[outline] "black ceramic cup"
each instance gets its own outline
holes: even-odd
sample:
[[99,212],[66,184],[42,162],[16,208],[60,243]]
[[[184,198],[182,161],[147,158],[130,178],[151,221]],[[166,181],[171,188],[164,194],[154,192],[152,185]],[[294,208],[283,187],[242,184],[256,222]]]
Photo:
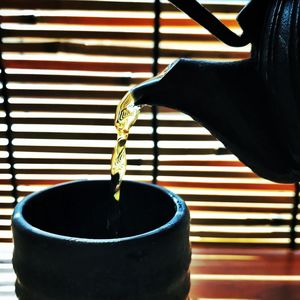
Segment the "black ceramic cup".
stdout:
[[16,275],[16,292],[19,300],[178,300],[187,299],[190,285],[189,268],[191,253],[189,241],[189,212],[182,199],[168,190],[149,184],[126,181],[122,183],[120,238],[107,238],[107,218],[110,189],[110,181],[77,181],[55,186],[28,196],[16,206],[12,220],[14,245],[13,264]]

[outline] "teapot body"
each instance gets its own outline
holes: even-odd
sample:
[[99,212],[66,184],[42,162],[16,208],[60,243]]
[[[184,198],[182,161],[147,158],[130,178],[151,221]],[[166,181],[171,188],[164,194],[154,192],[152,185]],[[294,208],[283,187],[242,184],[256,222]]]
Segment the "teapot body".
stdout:
[[[299,46],[300,38],[299,32],[300,26],[300,0],[291,1],[275,0],[270,2],[266,15],[262,33],[258,40],[253,55],[257,62],[257,68],[268,95],[267,101],[270,108],[270,113],[273,114],[278,124],[277,129],[281,144],[285,145],[287,153],[291,160],[292,167],[291,172],[295,171],[300,169],[300,50]],[[295,175],[295,181],[299,181],[298,171]]]
[[[291,183],[300,181],[300,110],[299,91],[300,87],[299,40],[300,0],[291,1],[277,0],[252,0],[242,11],[238,16],[238,20],[244,32],[241,36],[241,46],[246,42],[252,43],[251,57],[247,60],[226,62],[222,62],[180,59],[171,65],[160,75],[135,87],[132,91],[137,104],[161,105],[176,109],[190,115],[197,121],[204,125],[216,137],[235,155],[261,177],[278,182]],[[225,32],[217,26],[212,30],[219,34]],[[229,35],[224,35],[221,39],[231,42]]]

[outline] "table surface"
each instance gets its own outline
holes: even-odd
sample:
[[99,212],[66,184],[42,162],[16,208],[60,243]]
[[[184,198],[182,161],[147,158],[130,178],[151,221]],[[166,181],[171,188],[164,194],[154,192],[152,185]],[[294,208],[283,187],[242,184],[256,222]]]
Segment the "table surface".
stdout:
[[[192,284],[190,295],[190,300],[252,300],[256,299],[269,300],[300,300],[300,250],[292,251],[288,249],[266,248],[235,248],[198,246],[193,248],[193,254],[191,268],[191,278]],[[11,261],[12,252],[13,248],[11,244],[0,244],[0,300],[16,300],[14,292],[14,284],[15,276],[12,268]]]

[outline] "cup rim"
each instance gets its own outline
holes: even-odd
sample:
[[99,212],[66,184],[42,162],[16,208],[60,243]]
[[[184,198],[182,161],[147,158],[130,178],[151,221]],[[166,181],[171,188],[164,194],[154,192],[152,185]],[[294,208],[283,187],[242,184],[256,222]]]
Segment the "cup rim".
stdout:
[[32,199],[41,194],[53,189],[59,188],[66,185],[71,185],[83,182],[95,182],[104,181],[109,182],[109,180],[102,179],[104,180],[76,180],[54,185],[32,193],[24,197],[24,199],[16,205],[12,217],[12,226],[29,232],[33,235],[48,239],[55,239],[62,242],[74,242],[84,244],[113,244],[137,240],[146,238],[172,230],[175,227],[180,223],[184,221],[185,217],[189,214],[188,209],[184,201],[180,196],[165,188],[154,184],[135,181],[124,180],[123,183],[130,183],[147,186],[155,189],[159,189],[171,199],[175,205],[176,209],[175,213],[171,219],[166,223],[152,230],[139,234],[126,237],[114,238],[109,239],[105,238],[99,238],[95,239],[91,238],[75,237],[66,235],[62,235],[46,231],[32,225],[23,217],[23,210],[26,204]]

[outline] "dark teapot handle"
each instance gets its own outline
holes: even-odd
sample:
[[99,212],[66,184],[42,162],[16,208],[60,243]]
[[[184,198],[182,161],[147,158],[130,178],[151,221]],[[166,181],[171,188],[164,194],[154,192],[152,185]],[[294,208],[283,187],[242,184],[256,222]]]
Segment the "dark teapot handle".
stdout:
[[[196,0],[168,0],[173,4],[189,16],[198,23],[200,24],[219,39],[225,43],[230,46],[239,47],[247,45],[250,41],[250,36],[243,33],[241,36],[239,36],[233,32],[220,21],[210,12],[204,7]],[[242,25],[240,21],[245,19],[247,23],[252,20],[253,12],[257,13],[259,11],[264,10],[264,6],[261,5],[267,1],[263,0],[252,0],[241,12],[238,17],[238,20],[241,26]],[[248,28],[255,26],[251,21],[251,26],[245,26]],[[249,17],[250,13],[252,16]],[[257,24],[257,18],[256,21]]]

